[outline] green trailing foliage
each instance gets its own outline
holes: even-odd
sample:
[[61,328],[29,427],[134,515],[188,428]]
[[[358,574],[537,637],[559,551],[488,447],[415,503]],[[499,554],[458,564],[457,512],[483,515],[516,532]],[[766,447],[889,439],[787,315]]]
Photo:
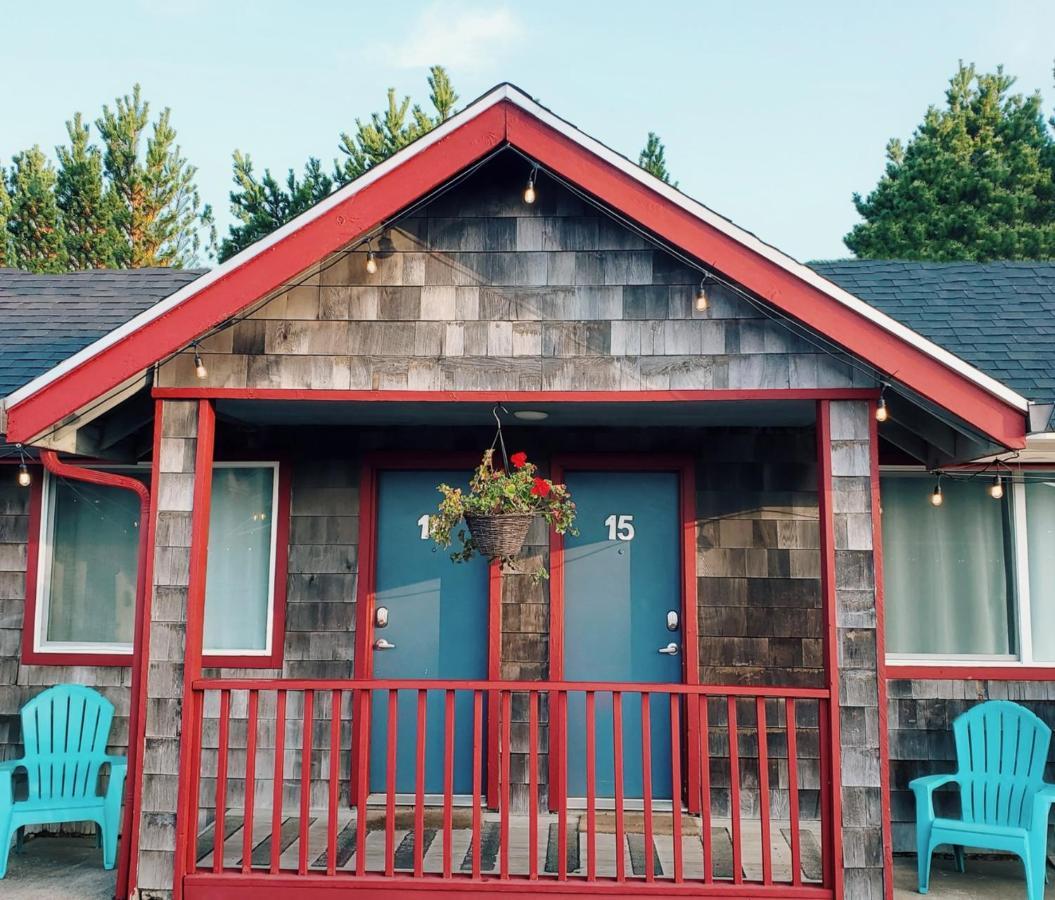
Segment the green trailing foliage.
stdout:
[[11,201],[7,186],[7,174],[4,168],[0,165],[0,267],[7,267],[13,265],[10,248],[10,238],[8,228],[8,224],[11,208]]
[[67,255],[58,205],[55,198],[56,176],[55,169],[38,145],[16,155],[13,159],[9,188],[11,197],[7,225],[9,241],[9,262],[14,267],[40,273],[60,273],[67,269]]
[[430,90],[431,113],[426,111],[407,96],[398,101],[395,89],[388,90],[386,110],[372,114],[366,121],[357,119],[355,132],[341,132],[338,145],[342,158],[334,161],[333,176],[324,173],[318,158],[310,157],[300,178],[290,168],[284,181],[279,181],[267,168],[259,178],[254,173],[250,156],[236,149],[233,155],[233,176],[236,187],[229,194],[232,212],[237,220],[221,244],[219,259],[223,261],[270,233],[327,196],[334,189],[358,177],[408,144],[427,133],[452,115],[458,98],[446,70],[440,66],[433,66],[427,79]]
[[862,219],[843,239],[847,247],[860,258],[895,258],[933,261],[1055,258],[1055,137],[1044,118],[1041,95],[1011,94],[1015,80],[1000,68],[994,73],[978,73],[973,65],[961,65],[950,81],[944,108],[931,107],[906,145],[896,138],[888,143],[886,170],[875,189],[866,198],[854,193],[853,202]]
[[638,162],[639,166],[662,181],[676,188],[678,187],[678,182],[672,182],[665,160],[665,146],[659,136],[654,132],[649,131],[646,144],[639,156]]

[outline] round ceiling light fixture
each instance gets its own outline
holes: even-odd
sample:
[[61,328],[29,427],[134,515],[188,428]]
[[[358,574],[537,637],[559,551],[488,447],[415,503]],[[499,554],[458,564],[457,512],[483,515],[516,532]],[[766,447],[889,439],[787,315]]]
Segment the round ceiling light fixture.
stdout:
[[519,410],[513,412],[513,416],[520,420],[533,422],[546,420],[549,416],[549,412],[537,410]]

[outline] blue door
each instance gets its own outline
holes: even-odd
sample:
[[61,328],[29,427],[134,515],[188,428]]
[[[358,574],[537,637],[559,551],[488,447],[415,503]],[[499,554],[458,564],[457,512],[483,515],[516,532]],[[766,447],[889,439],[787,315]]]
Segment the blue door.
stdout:
[[[377,534],[373,647],[373,676],[378,679],[438,679],[481,680],[487,678],[489,573],[487,562],[477,557],[467,563],[452,563],[448,552],[437,548],[427,532],[427,516],[436,509],[440,498],[436,484],[467,485],[471,474],[466,471],[392,471],[379,472],[377,487]],[[417,691],[398,692],[396,790],[399,794],[415,792],[415,750],[417,739]],[[458,692],[455,705],[454,794],[472,794],[473,699],[470,692]],[[430,691],[427,702],[425,792],[438,795],[443,789],[444,692]],[[388,700],[386,691],[377,691],[373,700],[370,779],[372,793],[386,790]],[[387,618],[387,624],[378,628],[381,618]]]
[[[643,683],[682,683],[679,475],[665,472],[572,471],[564,477],[577,506],[576,526],[580,533],[564,540],[565,680]],[[672,791],[669,700],[666,695],[653,695],[650,712],[652,797],[669,800]],[[624,797],[642,798],[642,737],[641,694],[629,692],[622,695]],[[585,695],[571,694],[568,705],[568,797],[586,797]],[[596,697],[596,796],[614,797],[614,764],[612,696],[599,693]]]

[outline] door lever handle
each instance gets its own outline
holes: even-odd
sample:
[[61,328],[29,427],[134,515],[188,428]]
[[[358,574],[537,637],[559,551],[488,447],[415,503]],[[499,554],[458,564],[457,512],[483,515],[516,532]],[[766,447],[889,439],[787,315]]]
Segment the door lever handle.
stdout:
[[680,650],[679,644],[675,642],[670,642],[664,647],[659,648],[658,652],[662,654],[674,656],[678,654]]
[[374,642],[373,647],[376,650],[386,650],[395,649],[396,645],[383,638],[379,638]]

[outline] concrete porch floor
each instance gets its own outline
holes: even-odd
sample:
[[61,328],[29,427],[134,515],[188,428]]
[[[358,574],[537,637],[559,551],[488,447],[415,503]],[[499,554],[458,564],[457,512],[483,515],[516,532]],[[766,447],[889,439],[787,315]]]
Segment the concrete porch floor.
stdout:
[[[929,893],[925,896],[939,900],[1026,900],[1024,871],[1021,862],[1016,859],[994,859],[968,858],[965,874],[956,871],[952,857],[935,856],[932,864]],[[914,856],[895,857],[894,872],[895,900],[908,900],[922,897],[917,892],[916,860]],[[1055,898],[1055,877],[1047,886],[1044,897]],[[1049,877],[1054,876],[1049,859]]]
[[0,896],[5,900],[54,900],[61,897],[65,900],[112,900],[117,876],[114,870],[108,871],[102,868],[102,853],[94,837],[66,837],[38,836],[26,840],[23,855],[16,855],[12,847],[6,876],[0,883]]

